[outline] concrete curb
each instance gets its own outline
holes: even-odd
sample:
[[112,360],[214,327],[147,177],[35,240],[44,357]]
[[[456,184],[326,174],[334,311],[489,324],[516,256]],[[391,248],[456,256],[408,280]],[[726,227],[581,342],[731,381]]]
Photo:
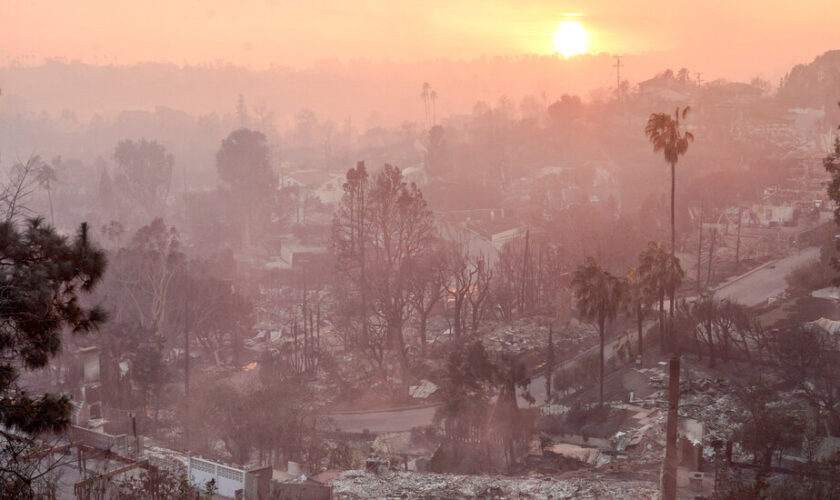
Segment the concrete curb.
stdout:
[[772,260],[765,263],[735,277],[730,279],[725,282],[720,284],[713,289],[714,293],[725,287],[733,284],[763,269],[770,265],[775,263],[782,259]]
[[380,413],[405,412],[407,411],[420,410],[432,408],[436,408],[443,405],[441,403],[431,403],[431,404],[412,406],[379,409],[361,410],[347,410],[327,412],[320,414],[326,416],[337,415],[335,416],[346,415],[360,415]]
[[733,284],[773,264],[777,264],[779,262],[788,258],[796,256],[798,253],[802,253],[812,248],[821,248],[819,247],[806,247],[798,252],[783,257],[779,259],[772,260],[765,263],[752,269],[721,284],[714,288],[715,293],[716,292],[725,287]]

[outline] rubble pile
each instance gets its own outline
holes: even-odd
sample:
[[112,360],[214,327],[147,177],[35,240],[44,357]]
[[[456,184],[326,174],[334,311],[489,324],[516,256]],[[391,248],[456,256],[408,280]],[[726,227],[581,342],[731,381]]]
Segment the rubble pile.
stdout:
[[187,455],[161,446],[147,446],[144,450],[145,458],[149,460],[151,464],[157,467],[163,468],[175,473],[182,474],[186,474],[188,467],[188,463],[189,459]]
[[400,472],[389,472],[378,474],[362,471],[347,471],[336,477],[332,482],[334,498],[338,500],[352,500],[366,498],[399,499],[470,499],[477,498],[492,499],[501,498],[524,499],[569,499],[614,498],[653,499],[659,498],[658,486],[652,481],[635,481],[596,479],[559,479],[548,476],[519,478],[492,476],[473,476]]
[[731,383],[728,379],[711,377],[702,371],[686,367],[684,379],[681,383],[680,415],[703,422],[705,429],[704,445],[709,445],[711,441],[728,439],[732,430],[737,427],[736,423],[742,419],[744,410],[736,397]]
[[[729,379],[711,377],[706,370],[684,366],[682,378],[680,382],[680,417],[693,419],[704,424],[704,433],[702,442],[705,458],[710,459],[714,456],[714,442],[719,443],[731,438],[731,433],[744,418],[745,410],[737,398]],[[645,406],[665,408],[667,396],[667,375],[664,369],[665,363],[660,363],[660,366],[636,370],[649,377],[650,385],[658,390],[645,402]],[[645,429],[646,433],[645,441],[664,446],[665,412],[657,416],[655,425]]]
[[584,447],[567,443],[557,443],[547,447],[543,450],[543,454],[549,456],[555,455],[569,458],[577,460],[583,463],[598,467],[599,466],[605,465],[611,461],[610,456],[603,454],[598,448]]
[[[494,352],[502,352],[518,354],[529,352],[546,350],[548,340],[548,330],[547,321],[531,318],[516,320],[513,324],[501,324],[492,328],[483,335],[481,340],[487,350]],[[566,352],[576,352],[592,344],[597,337],[597,330],[591,325],[587,323],[582,323],[573,318],[565,328],[555,329],[553,337],[554,346],[559,350]]]
[[706,437],[710,440],[726,440],[730,432],[737,427],[737,422],[741,420],[741,407],[732,394],[722,394],[715,392],[706,393],[688,394],[683,396],[683,403],[680,413],[699,421],[703,422],[706,427]]

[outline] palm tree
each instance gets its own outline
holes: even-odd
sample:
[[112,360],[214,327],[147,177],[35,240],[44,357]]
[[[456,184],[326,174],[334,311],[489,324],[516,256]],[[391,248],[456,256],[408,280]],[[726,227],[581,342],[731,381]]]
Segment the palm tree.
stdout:
[[424,82],[422,86],[422,91],[420,96],[424,103],[424,118],[426,127],[428,128],[429,122],[429,116],[428,105],[430,96],[430,92],[431,88],[429,82]]
[[636,269],[645,294],[649,297],[651,302],[658,301],[660,347],[665,350],[665,329],[664,302],[667,291],[679,287],[684,277],[684,272],[681,267],[678,259],[670,255],[666,252],[662,243],[649,242],[647,248],[639,254],[639,264]]
[[[46,189],[48,195],[51,221],[51,225],[55,226],[53,202],[51,194],[51,187],[54,182],[57,182],[57,177],[56,168],[44,162],[38,169],[36,176],[36,180],[38,184]],[[60,156],[53,160],[54,165],[60,164]]]
[[575,272],[572,283],[575,293],[578,312],[586,320],[595,322],[598,328],[600,345],[599,374],[599,403],[604,404],[604,359],[606,322],[614,319],[618,311],[624,292],[624,282],[600,267],[600,265],[590,256]]
[[436,105],[437,93],[435,90],[431,90],[429,97],[431,101],[432,105],[432,126],[436,126]]
[[638,341],[638,355],[643,356],[643,328],[644,322],[650,309],[651,299],[651,294],[649,294],[638,267],[630,269],[626,278],[627,292],[623,303],[625,311],[629,315],[634,315],[637,323]]
[[661,243],[651,241],[646,249],[639,254],[639,264],[637,268],[637,272],[646,292],[658,302],[659,332],[660,346],[664,351],[664,328],[665,324],[664,311],[664,300],[667,289],[665,285],[665,268],[667,261],[667,255]]
[[[673,265],[675,249],[675,168],[680,156],[686,153],[690,142],[694,140],[693,134],[687,131],[684,124],[685,119],[691,108],[687,106],[681,110],[677,107],[673,116],[666,113],[651,113],[645,128],[645,133],[652,145],[654,152],[662,151],[666,162],[670,165],[671,173],[671,260]],[[669,317],[670,323],[669,336],[673,339],[674,300],[675,290],[672,286],[669,291],[670,302],[669,307]]]

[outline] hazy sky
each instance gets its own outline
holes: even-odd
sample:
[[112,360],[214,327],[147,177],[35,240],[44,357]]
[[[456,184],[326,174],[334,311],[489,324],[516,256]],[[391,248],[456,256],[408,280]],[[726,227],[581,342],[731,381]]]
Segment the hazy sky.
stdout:
[[840,47],[840,0],[639,1],[621,0],[592,1],[520,0],[361,0],[328,2],[315,0],[0,0],[0,65],[14,60],[31,65],[52,57],[96,63],[131,63],[139,61],[162,61],[180,63],[231,62],[258,69],[273,65],[308,66],[318,60],[335,58],[345,61],[353,59],[407,61],[554,52],[553,35],[560,21],[575,13],[589,35],[589,51],[632,54],[661,50],[687,59],[685,65],[715,72],[777,70],[798,62],[806,62],[828,49]]

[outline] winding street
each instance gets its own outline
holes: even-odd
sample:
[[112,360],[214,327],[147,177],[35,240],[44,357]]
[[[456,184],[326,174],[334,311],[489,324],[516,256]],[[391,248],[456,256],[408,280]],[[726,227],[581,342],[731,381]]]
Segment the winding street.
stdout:
[[[819,247],[809,247],[776,261],[770,262],[729,280],[715,289],[716,297],[732,299],[750,307],[759,305],[784,292],[786,287],[785,277],[797,267],[819,258],[820,252]],[[432,425],[437,405],[392,410],[375,410],[367,412],[347,412],[328,414],[338,429],[345,432],[362,432],[366,430],[376,433],[407,431],[414,427]],[[532,378],[529,389],[538,406],[545,402],[545,378],[543,374]],[[605,360],[615,357],[617,347],[625,335],[621,335],[605,343]],[[597,352],[597,344],[564,363],[562,367],[568,367],[592,352]],[[528,403],[520,398],[519,403],[520,407],[529,407]]]

